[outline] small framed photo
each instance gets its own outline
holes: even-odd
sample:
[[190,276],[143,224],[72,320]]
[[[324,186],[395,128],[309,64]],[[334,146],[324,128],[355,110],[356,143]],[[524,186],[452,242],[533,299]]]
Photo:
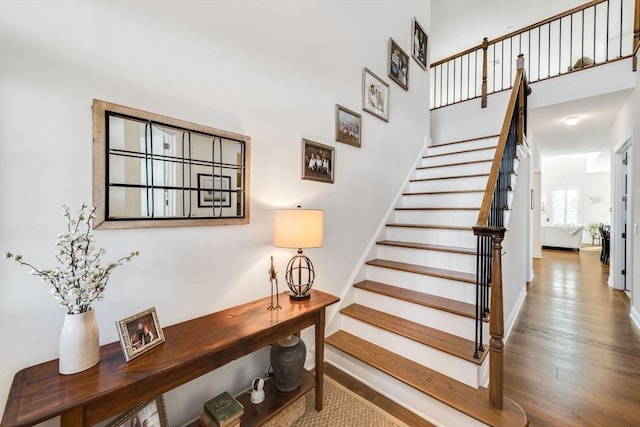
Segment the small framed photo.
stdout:
[[421,67],[426,70],[427,68],[427,47],[428,37],[426,33],[415,17],[414,17],[413,21],[412,42],[412,56]]
[[363,110],[385,121],[389,122],[389,85],[378,77],[365,67],[363,71],[362,106]]
[[229,176],[225,176],[197,173],[198,195],[198,207],[231,207],[230,187],[231,177]]
[[130,410],[123,414],[107,425],[107,427],[167,427],[168,425],[166,410],[162,394],[154,399]]
[[336,141],[359,147],[361,147],[361,115],[339,105],[336,105]]
[[408,91],[409,79],[409,57],[392,38],[389,38],[388,67],[388,76],[404,89]]
[[164,342],[165,340],[158,318],[155,307],[153,307],[127,318],[117,321],[118,330],[123,351],[127,362]]
[[329,183],[334,183],[335,152],[335,148],[306,139],[302,139],[302,179],[306,179],[311,180]]

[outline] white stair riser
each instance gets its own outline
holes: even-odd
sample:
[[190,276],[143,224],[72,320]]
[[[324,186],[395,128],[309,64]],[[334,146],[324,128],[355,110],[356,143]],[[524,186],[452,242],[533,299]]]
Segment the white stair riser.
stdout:
[[362,382],[404,407],[408,409],[434,424],[443,426],[487,427],[484,424],[431,397],[424,394],[386,374],[338,350],[327,344],[325,354],[327,361]]
[[471,304],[475,304],[475,285],[464,282],[419,274],[398,270],[367,265],[367,279],[379,282],[391,284],[413,290],[433,295],[461,301]]
[[479,210],[396,210],[394,215],[395,223],[406,224],[441,225],[473,226],[477,221]]
[[495,149],[485,149],[485,150],[456,153],[432,157],[428,156],[423,158],[421,162],[421,166],[431,166],[462,162],[481,160],[492,160],[495,155]]
[[472,193],[456,193],[434,194],[426,194],[404,195],[400,198],[401,207],[435,207],[439,208],[444,207],[469,207],[479,209],[482,203],[484,193],[480,192],[474,192]]
[[445,245],[461,247],[477,247],[477,239],[473,234],[472,230],[429,229],[428,228],[422,229],[407,227],[386,227],[386,239],[390,240],[429,244],[440,245]]
[[479,366],[469,361],[425,345],[399,335],[342,314],[342,329],[347,332],[419,364],[427,367],[472,387],[478,388]]
[[436,268],[445,268],[449,270],[471,273],[475,274],[476,268],[476,259],[475,255],[471,255],[438,251],[408,248],[385,245],[377,245],[377,257],[381,259],[431,267]]
[[462,190],[485,190],[487,181],[487,176],[481,176],[479,177],[453,178],[410,182],[406,190],[408,192],[420,192],[439,191]]
[[414,178],[419,179],[441,177],[466,175],[473,174],[486,174],[490,172],[491,164],[490,162],[481,162],[477,163],[473,163],[429,168],[420,168],[416,169]]
[[498,137],[492,137],[479,140],[458,143],[456,144],[438,145],[426,148],[426,153],[429,155],[436,155],[440,154],[451,153],[468,150],[480,148],[491,147],[496,147],[498,143]]
[[[475,340],[475,319],[437,309],[416,304],[406,301],[356,288],[355,291],[355,302],[361,305],[415,322],[430,327],[473,341]],[[488,324],[483,321],[483,340],[487,342],[489,338],[488,331]]]

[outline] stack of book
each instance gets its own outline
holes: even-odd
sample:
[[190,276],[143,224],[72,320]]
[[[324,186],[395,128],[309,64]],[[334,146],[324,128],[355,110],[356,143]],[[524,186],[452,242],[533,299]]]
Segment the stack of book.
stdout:
[[200,425],[207,427],[239,427],[241,417],[244,412],[244,407],[232,396],[228,392],[224,392],[219,395],[205,402],[203,411],[200,416]]

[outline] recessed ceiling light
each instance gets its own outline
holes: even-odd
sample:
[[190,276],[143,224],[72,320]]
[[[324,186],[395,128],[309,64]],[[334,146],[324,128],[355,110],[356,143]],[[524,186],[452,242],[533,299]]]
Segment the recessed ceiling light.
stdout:
[[575,125],[580,121],[580,117],[578,116],[571,116],[565,119],[565,124],[569,126],[571,126]]

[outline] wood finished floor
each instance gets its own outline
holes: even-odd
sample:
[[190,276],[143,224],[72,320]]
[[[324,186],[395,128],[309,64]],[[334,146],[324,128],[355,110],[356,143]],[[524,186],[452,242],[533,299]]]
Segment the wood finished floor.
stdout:
[[528,294],[505,348],[505,373],[504,392],[524,409],[528,416],[531,427],[554,426],[640,426],[640,332],[633,324],[629,315],[630,303],[624,292],[612,289],[607,285],[608,267],[599,262],[599,251],[586,249],[579,253],[551,250],[543,250],[543,258],[534,260],[535,279],[527,288]]

